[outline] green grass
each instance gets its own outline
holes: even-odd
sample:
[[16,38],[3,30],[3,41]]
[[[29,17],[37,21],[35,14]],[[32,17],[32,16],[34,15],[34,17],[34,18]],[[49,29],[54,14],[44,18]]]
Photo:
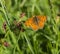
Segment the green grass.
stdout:
[[[0,0],[0,54],[60,54],[60,16],[58,16],[60,13],[60,0]],[[38,29],[40,30],[35,31],[30,28],[27,28],[24,23],[27,19],[35,15],[37,16],[40,15],[45,15],[47,18],[45,25],[43,29]],[[24,13],[26,14],[22,17],[21,18],[21,14],[25,14]]]

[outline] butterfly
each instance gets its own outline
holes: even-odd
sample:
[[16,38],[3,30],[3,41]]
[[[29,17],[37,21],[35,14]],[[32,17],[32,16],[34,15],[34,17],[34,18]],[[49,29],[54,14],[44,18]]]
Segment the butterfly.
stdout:
[[30,27],[34,30],[43,29],[44,25],[46,21],[46,16],[34,16],[30,18],[25,21],[25,25],[29,28]]

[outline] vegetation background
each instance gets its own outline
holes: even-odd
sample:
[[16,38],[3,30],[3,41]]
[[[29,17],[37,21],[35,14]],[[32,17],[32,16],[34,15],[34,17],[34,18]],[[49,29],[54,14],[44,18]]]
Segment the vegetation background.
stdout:
[[[60,54],[60,0],[0,0],[0,54]],[[32,16],[33,16],[35,15],[43,15],[47,16],[47,20],[43,29],[40,29],[36,31],[31,30],[33,29],[27,28],[26,27],[24,24],[25,21]]]

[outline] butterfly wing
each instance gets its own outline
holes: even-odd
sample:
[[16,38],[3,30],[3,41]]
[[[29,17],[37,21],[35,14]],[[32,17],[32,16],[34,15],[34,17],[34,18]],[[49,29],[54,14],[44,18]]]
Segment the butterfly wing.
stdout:
[[31,26],[32,18],[29,18],[25,23],[26,26],[29,27]]
[[33,30],[38,30],[39,27],[34,23],[33,24],[33,20],[30,26]]
[[41,30],[44,26],[46,20],[46,16],[37,16],[37,19],[38,17],[40,21],[39,22],[39,27]]

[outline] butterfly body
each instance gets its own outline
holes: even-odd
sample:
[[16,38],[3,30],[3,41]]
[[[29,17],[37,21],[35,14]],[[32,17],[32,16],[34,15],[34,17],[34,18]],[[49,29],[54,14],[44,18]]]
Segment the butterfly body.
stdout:
[[36,15],[33,19],[33,24],[34,22],[37,26],[39,22],[39,20]]
[[28,27],[30,27],[34,30],[42,29],[44,26],[46,20],[46,16],[35,16],[30,18],[25,22],[25,25]]

